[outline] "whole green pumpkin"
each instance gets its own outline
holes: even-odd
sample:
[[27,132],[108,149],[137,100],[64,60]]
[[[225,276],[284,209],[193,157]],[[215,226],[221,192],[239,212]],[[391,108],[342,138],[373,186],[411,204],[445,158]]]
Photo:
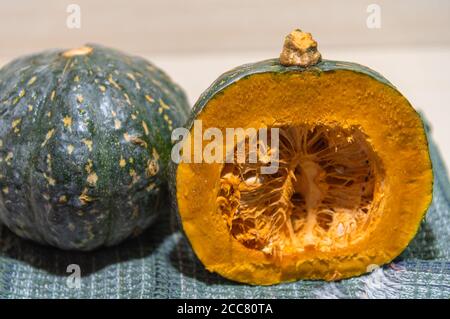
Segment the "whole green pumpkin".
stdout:
[[72,50],[52,50],[14,60],[0,70],[0,221],[19,236],[66,249],[89,250],[105,245],[113,245],[149,226],[166,203],[167,164],[170,158],[171,142],[170,136],[173,128],[183,125],[189,112],[189,107],[185,94],[166,74],[142,58],[130,56],[95,44]]

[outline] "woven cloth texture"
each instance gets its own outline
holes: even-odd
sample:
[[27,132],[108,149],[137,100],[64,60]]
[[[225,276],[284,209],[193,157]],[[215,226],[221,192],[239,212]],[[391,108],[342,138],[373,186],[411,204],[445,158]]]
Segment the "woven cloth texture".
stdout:
[[[265,287],[244,285],[229,281],[207,271],[196,258],[187,241],[180,231],[180,227],[176,217],[168,211],[149,229],[137,238],[129,240],[117,246],[88,253],[70,252],[42,246],[21,239],[0,225],[0,298],[446,298],[450,297],[450,185],[444,165],[435,144],[430,140],[430,148],[435,176],[433,201],[417,235],[404,252],[390,264],[380,268],[375,268],[371,273],[358,277],[331,283],[320,281],[302,281]],[[79,265],[81,272],[80,287],[69,284],[67,268],[71,263]]]

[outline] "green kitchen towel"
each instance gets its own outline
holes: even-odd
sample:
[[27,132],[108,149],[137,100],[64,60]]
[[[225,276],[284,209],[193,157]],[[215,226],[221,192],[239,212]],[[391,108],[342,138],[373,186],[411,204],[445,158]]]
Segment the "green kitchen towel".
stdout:
[[[232,282],[210,273],[203,267],[195,256],[186,239],[181,233],[177,218],[168,211],[149,229],[140,236],[115,247],[107,248],[88,253],[62,251],[54,248],[41,246],[19,238],[0,225],[0,298],[446,298],[450,297],[450,185],[444,165],[435,145],[430,138],[430,148],[434,170],[434,196],[432,204],[418,234],[402,255],[389,265],[375,269],[369,274],[332,283],[321,281],[302,281],[265,287],[244,285]],[[81,279],[74,282],[72,273],[73,269],[68,265],[78,265],[81,273]]]

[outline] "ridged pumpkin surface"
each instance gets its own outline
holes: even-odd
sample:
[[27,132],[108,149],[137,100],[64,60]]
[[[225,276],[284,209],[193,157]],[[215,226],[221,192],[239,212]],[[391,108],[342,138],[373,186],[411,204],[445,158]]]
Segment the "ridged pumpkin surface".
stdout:
[[155,218],[165,203],[166,169],[171,147],[170,134],[173,128],[183,124],[187,116],[189,108],[185,95],[163,72],[142,58],[129,56],[117,51],[96,45],[68,51],[53,50],[17,59],[2,68],[0,74],[0,220],[19,236],[66,249],[90,250],[103,245],[113,245],[147,227]]

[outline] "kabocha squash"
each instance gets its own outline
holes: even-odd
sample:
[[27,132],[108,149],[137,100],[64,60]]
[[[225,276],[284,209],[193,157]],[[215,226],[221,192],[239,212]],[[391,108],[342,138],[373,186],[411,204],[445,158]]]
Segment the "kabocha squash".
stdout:
[[[266,160],[249,161],[250,148],[248,135],[237,142],[246,145],[245,162],[239,162],[234,154],[231,161],[226,161],[227,152],[223,152],[223,162],[197,163],[185,154],[175,173],[175,184],[178,208],[183,228],[196,254],[207,269],[232,280],[253,284],[272,284],[300,279],[338,280],[362,274],[390,261],[401,253],[415,234],[432,198],[432,171],[425,131],[419,116],[407,100],[384,77],[368,68],[354,63],[323,60],[310,34],[297,30],[287,36],[280,58],[240,66],[220,76],[202,95],[194,107],[192,116],[187,125],[190,135],[183,143],[183,152],[194,144],[196,121],[201,121],[203,131],[215,127],[226,136],[226,128],[279,128],[279,141],[277,149],[269,144],[259,144],[256,153],[264,146],[267,154],[278,153],[277,171],[268,175],[260,171],[270,163]],[[199,149],[201,153],[209,144],[204,142]],[[220,146],[228,148],[224,139]]]
[[188,103],[182,90],[168,78],[166,74],[142,58],[129,56],[115,50],[95,45],[89,45],[73,50],[54,50],[20,58],[3,67],[0,72],[0,221],[19,236],[65,249],[90,250],[103,245],[113,245],[147,227],[166,203],[167,166],[170,155],[172,128],[184,124],[189,111]]

